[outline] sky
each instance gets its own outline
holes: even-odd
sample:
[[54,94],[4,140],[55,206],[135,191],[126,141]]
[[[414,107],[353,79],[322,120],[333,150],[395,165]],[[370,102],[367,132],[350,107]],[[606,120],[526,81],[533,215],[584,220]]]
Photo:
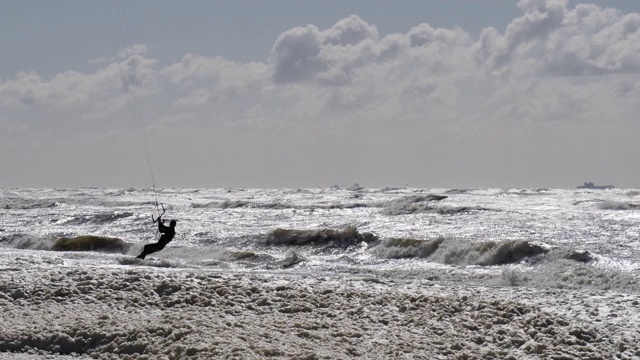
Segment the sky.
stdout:
[[4,0],[0,5],[0,187],[181,187],[287,187],[292,188],[340,186],[450,188],[573,188],[585,181],[625,188],[640,188],[640,1],[499,0],[421,1],[341,0],[136,1]]

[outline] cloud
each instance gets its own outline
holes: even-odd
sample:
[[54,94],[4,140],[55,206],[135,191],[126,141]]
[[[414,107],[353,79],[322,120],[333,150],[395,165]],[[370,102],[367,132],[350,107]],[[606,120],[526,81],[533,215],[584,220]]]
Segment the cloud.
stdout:
[[133,44],[135,45],[118,50],[117,54],[117,58],[121,60],[130,58],[135,55],[143,55],[147,53],[149,49],[147,45],[145,44]]
[[181,97],[173,103],[177,106],[201,105],[211,101],[217,101],[242,96],[258,90],[266,85],[271,75],[271,71],[268,65],[258,62],[242,64],[226,60],[218,56],[209,58],[193,54],[186,54],[180,62],[166,66],[160,73],[163,79],[168,79],[171,85],[178,85]]
[[511,65],[514,60],[512,56],[535,57],[541,55],[540,47],[552,32],[562,26],[565,15],[566,1],[522,0],[517,5],[525,11],[524,15],[513,20],[507,27],[504,35],[500,35],[494,28],[486,28],[481,33],[476,58],[482,62],[488,63],[494,68],[501,68]]
[[68,108],[80,105],[91,105],[121,95],[123,86],[128,91],[135,89],[140,96],[144,96],[154,91],[155,75],[154,65],[157,61],[137,55],[132,56],[120,62],[110,64],[92,74],[86,74],[70,70],[55,75],[48,79],[43,78],[35,72],[20,72],[12,79],[0,82],[0,104],[7,106],[16,106],[50,108]]
[[277,40],[274,46],[271,57],[274,67],[274,78],[276,82],[293,82],[311,78],[314,75],[327,69],[328,65],[322,61],[319,57],[321,45],[321,34],[319,30],[316,26],[310,25],[305,28],[299,27],[288,31],[282,34]]
[[[578,150],[590,152],[589,146],[600,144],[617,150],[615,137],[624,137],[637,130],[640,65],[640,14],[629,14],[584,3],[570,9],[566,1],[524,0],[517,2],[523,14],[512,20],[503,32],[490,26],[474,36],[459,28],[435,28],[428,24],[417,24],[406,33],[381,35],[376,26],[353,14],[324,30],[312,24],[287,30],[275,39],[268,62],[238,63],[219,56],[208,57],[190,53],[170,65],[148,57],[148,48],[142,44],[120,52],[117,60],[90,74],[70,70],[46,79],[34,72],[22,72],[10,79],[0,81],[0,104],[10,111],[0,122],[2,130],[21,121],[30,124],[20,131],[42,132],[42,118],[64,125],[66,133],[60,141],[70,141],[74,131],[90,131],[76,123],[104,120],[111,131],[126,133],[129,114],[126,95],[135,91],[142,101],[147,126],[154,141],[194,161],[217,161],[233,172],[240,166],[222,158],[225,149],[244,148],[238,152],[238,163],[300,173],[275,157],[295,158],[296,164],[308,170],[307,182],[312,175],[327,177],[300,160],[307,158],[343,170],[342,178],[356,174],[378,164],[387,166],[399,175],[384,175],[384,179],[400,179],[405,173],[418,178],[428,173],[441,180],[465,178],[465,169],[475,173],[474,178],[489,181],[502,177],[527,182],[527,171],[543,173],[547,163],[566,177],[574,176],[563,170],[562,161],[589,166]],[[526,173],[503,175],[505,162]],[[604,131],[601,127],[614,120],[616,126]],[[441,169],[438,176],[423,169]],[[417,165],[399,165],[396,161],[408,161]],[[530,171],[518,161],[531,163]],[[621,156],[621,149],[609,156]]]
[[[330,68],[336,69],[344,63],[344,58],[359,52],[350,49],[354,47],[358,49],[363,48],[362,44],[368,41],[375,42],[379,37],[377,28],[373,25],[368,24],[355,14],[338,22],[331,28],[321,32],[316,26],[298,27],[285,32],[279,36],[274,45],[269,59],[274,65],[274,81],[280,83],[284,83],[311,79],[322,74]],[[354,61],[363,59],[350,59]]]
[[523,16],[513,20],[502,36],[493,28],[484,29],[476,46],[476,58],[479,62],[490,65],[493,70],[516,67],[523,64],[539,63],[544,67],[536,70],[534,65],[528,65],[532,69],[544,74],[559,76],[568,76],[628,72],[637,73],[640,69],[640,14],[634,13],[625,15],[614,9],[605,9],[589,4],[579,4],[573,9],[567,9],[565,1],[537,1],[522,1],[518,4],[526,12]]

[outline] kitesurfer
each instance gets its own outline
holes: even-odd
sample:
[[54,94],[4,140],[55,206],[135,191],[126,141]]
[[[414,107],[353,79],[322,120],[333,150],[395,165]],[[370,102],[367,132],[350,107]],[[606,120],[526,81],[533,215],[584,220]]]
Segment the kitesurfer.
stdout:
[[175,232],[176,220],[170,220],[170,226],[168,227],[164,225],[165,220],[160,216],[153,222],[158,221],[158,230],[162,235],[157,243],[149,244],[145,245],[143,251],[137,258],[144,259],[148,255],[155,252],[162,250],[175,236]]

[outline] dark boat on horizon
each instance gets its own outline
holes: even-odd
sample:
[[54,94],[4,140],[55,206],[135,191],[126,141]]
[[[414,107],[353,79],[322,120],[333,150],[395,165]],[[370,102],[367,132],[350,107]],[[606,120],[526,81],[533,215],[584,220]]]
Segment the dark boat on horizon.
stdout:
[[612,189],[615,187],[612,185],[594,185],[594,183],[592,182],[584,182],[584,184],[582,185],[577,186],[578,189],[597,189],[601,190]]

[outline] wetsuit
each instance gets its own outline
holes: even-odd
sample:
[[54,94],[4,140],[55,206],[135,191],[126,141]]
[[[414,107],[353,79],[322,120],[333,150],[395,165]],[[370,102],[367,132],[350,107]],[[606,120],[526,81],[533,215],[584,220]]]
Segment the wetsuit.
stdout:
[[159,232],[163,234],[157,243],[149,244],[145,245],[143,251],[137,258],[143,259],[150,254],[161,250],[174,238],[175,234],[175,221],[173,220],[171,221],[171,225],[172,226],[168,227],[163,224],[164,220],[158,218],[158,228]]

